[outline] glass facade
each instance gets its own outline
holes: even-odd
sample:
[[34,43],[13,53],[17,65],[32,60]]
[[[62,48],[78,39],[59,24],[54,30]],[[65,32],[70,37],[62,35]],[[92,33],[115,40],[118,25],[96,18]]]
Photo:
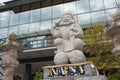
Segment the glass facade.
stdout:
[[[107,19],[110,20],[112,19],[109,15],[113,13],[117,10],[116,4],[116,0],[74,0],[70,2],[65,2],[64,0],[60,0],[57,2],[62,1],[64,2],[61,4],[54,5],[56,3],[52,2],[54,0],[51,0],[51,3],[47,4],[53,4],[53,5],[47,6],[43,4],[41,5],[45,7],[43,7],[38,9],[33,9],[28,11],[24,11],[26,7],[27,8],[32,8],[36,7],[31,4],[31,6],[26,6],[21,7],[23,12],[17,13],[11,10],[12,11],[1,12],[0,15],[0,40],[1,38],[5,38],[7,37],[9,33],[14,32],[17,34],[25,34],[30,32],[34,32],[42,30],[49,29],[53,26],[53,23],[57,21],[61,16],[62,15],[67,12],[71,12],[75,17],[77,21],[81,26],[81,27],[85,28],[88,26],[85,24],[93,24],[93,23],[106,21]],[[39,4],[38,2],[37,4]]]

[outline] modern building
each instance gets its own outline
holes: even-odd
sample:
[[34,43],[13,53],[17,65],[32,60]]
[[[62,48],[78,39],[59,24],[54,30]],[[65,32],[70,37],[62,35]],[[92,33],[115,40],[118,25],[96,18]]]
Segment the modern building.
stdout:
[[[35,72],[41,69],[41,67],[45,65],[54,64],[53,62],[54,50],[56,49],[53,45],[53,39],[50,33],[50,30],[54,24],[64,13],[69,12],[73,14],[76,19],[78,24],[80,24],[83,29],[84,29],[95,23],[105,23],[112,20],[111,14],[112,15],[117,10],[117,6],[116,3],[120,0],[0,0],[0,42],[4,42],[8,40],[7,39],[8,35],[12,32],[16,33],[18,37],[18,41],[23,43],[24,45],[25,51],[24,49],[23,53],[19,54],[19,60],[21,64],[16,70],[16,74],[17,73],[21,72],[25,74],[26,79],[24,80],[31,80],[33,79],[29,79],[30,75]],[[9,1],[7,2],[1,2],[3,1]]]

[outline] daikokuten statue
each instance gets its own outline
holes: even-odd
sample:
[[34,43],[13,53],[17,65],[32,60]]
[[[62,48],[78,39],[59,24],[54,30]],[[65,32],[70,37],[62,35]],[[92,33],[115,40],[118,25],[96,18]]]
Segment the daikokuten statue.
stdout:
[[17,53],[21,52],[23,49],[22,45],[20,45],[20,44],[16,42],[16,37],[17,37],[15,33],[11,33],[9,36],[9,41],[6,43],[1,44],[1,50],[2,48],[4,55],[3,53],[2,60],[0,63],[0,64],[3,68],[4,69],[3,76],[3,80],[13,80],[14,71],[15,69],[19,64],[18,60],[17,59]]
[[74,17],[71,13],[67,13],[65,14],[61,17],[60,21],[57,22],[53,28],[51,32],[53,36],[54,38],[55,36],[54,44],[57,48],[57,51],[55,51],[56,55],[55,54],[54,60],[55,64],[60,64],[75,63],[80,63],[86,61],[86,59],[82,51],[83,47],[83,45],[84,45],[82,40],[80,38],[83,33],[82,29],[76,22]]

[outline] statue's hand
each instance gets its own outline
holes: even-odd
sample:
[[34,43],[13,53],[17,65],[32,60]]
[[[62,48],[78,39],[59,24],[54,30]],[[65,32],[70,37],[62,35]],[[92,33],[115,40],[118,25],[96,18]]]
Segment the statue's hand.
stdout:
[[55,26],[58,27],[59,25],[58,21],[57,23],[56,21]]
[[72,27],[71,30],[73,32],[72,35],[76,37],[80,37],[83,33],[82,29],[78,27]]
[[50,32],[53,34],[57,31],[56,26],[53,26]]

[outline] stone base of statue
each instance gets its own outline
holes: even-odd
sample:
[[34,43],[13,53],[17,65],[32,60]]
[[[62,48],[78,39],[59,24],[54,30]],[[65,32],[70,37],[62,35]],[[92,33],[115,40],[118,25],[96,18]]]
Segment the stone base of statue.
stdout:
[[46,80],[106,80],[106,77],[104,76],[69,76],[65,77],[59,77],[49,78],[43,79]]
[[83,62],[85,63],[70,64],[57,65],[53,66],[47,66],[43,67],[44,71],[44,80],[106,80],[106,77],[104,76],[100,76],[97,69],[96,68],[91,62]]

